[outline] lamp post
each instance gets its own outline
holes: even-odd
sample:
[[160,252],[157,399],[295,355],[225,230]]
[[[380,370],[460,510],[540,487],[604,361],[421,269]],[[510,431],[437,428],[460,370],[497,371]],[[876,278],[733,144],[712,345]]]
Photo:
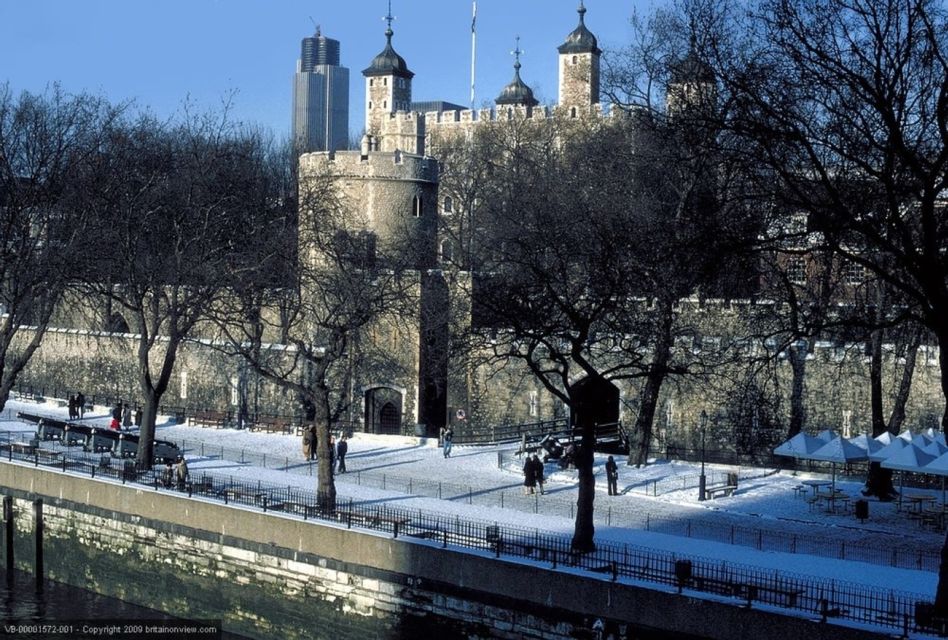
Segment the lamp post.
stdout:
[[701,472],[699,478],[699,493],[698,500],[703,502],[706,498],[706,486],[705,463],[706,450],[705,447],[706,434],[707,414],[703,409],[700,416],[701,444]]

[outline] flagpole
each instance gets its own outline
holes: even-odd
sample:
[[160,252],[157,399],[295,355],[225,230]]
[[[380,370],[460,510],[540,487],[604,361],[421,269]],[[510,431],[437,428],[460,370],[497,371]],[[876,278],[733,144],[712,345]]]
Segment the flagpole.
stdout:
[[476,0],[472,0],[472,26],[471,35],[472,39],[471,58],[471,93],[470,98],[471,110],[473,111],[475,107],[475,71],[476,49]]

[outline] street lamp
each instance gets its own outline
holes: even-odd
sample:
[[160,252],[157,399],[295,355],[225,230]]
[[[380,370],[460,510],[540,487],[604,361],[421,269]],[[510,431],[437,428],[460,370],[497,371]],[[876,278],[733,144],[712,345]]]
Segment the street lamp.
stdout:
[[702,410],[699,424],[701,432],[701,472],[699,478],[699,493],[698,500],[703,502],[706,498],[706,484],[705,465],[706,447],[705,449],[707,416],[706,411]]

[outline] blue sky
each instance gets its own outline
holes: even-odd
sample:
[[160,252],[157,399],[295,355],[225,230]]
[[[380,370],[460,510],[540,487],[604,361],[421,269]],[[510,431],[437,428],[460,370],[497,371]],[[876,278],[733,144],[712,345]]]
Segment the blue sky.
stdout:
[[[0,83],[8,81],[13,91],[42,91],[48,83],[58,81],[68,92],[87,90],[115,100],[132,99],[163,117],[173,114],[188,95],[202,107],[214,108],[231,89],[237,91],[234,113],[238,119],[262,124],[281,138],[289,134],[291,84],[301,39],[314,31],[312,18],[327,36],[340,40],[342,64],[350,69],[350,130],[362,130],[364,94],[362,71],[383,47],[387,0],[269,0],[21,0],[0,0]],[[492,101],[511,78],[516,35],[521,37],[523,77],[543,103],[555,101],[557,91],[556,48],[577,24],[578,0],[477,0],[477,106]],[[470,94],[471,0],[392,0],[394,47],[416,74],[413,83],[414,100],[446,100],[468,105]],[[629,19],[633,11],[648,12],[654,0],[586,0],[586,23],[604,49],[619,48],[630,41]]]

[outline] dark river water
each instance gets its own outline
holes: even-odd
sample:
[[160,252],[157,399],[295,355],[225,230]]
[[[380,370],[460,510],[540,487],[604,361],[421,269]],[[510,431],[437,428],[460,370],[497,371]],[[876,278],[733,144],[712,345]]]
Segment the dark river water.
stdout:
[[241,640],[243,636],[220,631],[219,621],[184,621],[155,610],[139,606],[53,581],[44,581],[39,590],[34,579],[28,574],[17,571],[10,577],[0,569],[0,637],[19,640],[109,638],[130,639],[169,638],[187,640],[191,638]]

